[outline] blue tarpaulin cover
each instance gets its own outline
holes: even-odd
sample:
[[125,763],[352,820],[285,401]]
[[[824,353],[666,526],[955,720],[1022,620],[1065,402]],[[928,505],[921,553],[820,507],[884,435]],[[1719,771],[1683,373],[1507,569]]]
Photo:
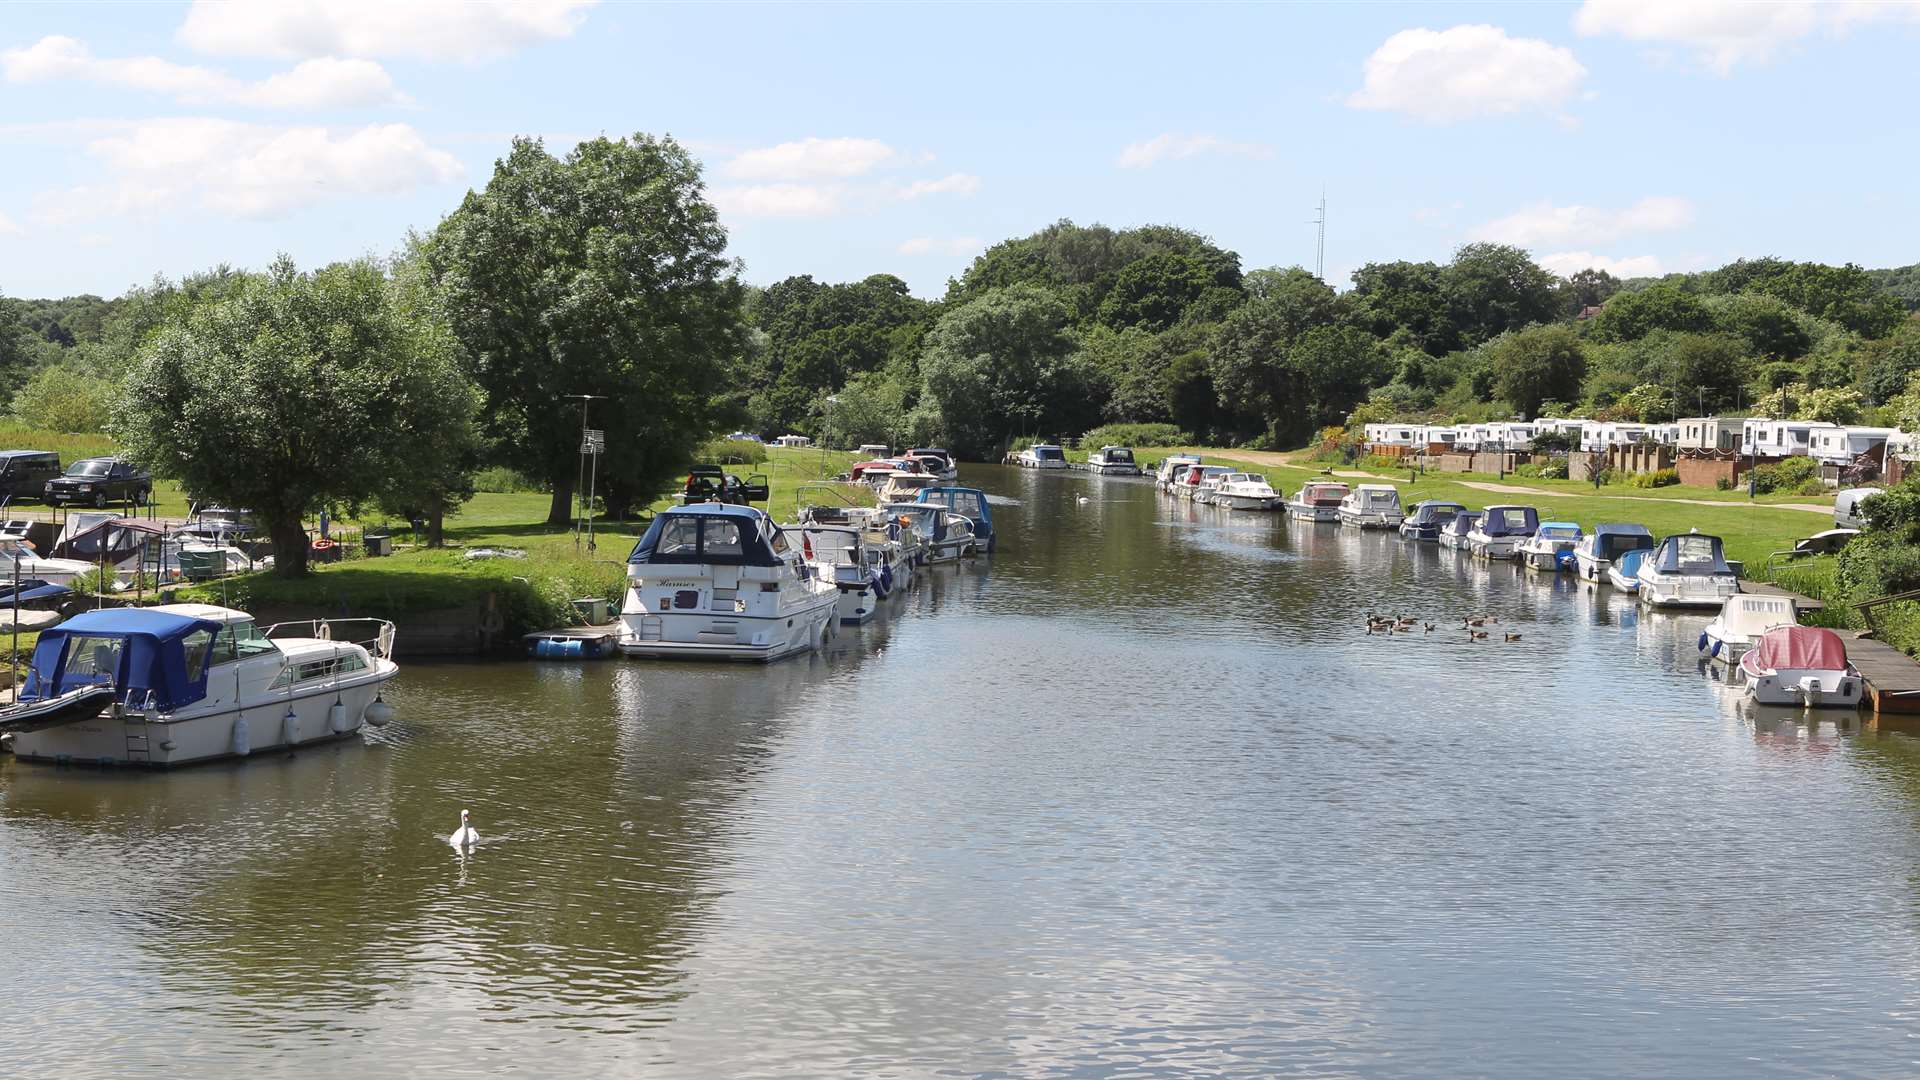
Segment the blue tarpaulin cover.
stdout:
[[[219,623],[149,609],[123,608],[86,612],[40,634],[21,701],[48,699],[87,685],[112,684],[119,690],[115,699],[143,706],[150,698],[159,709],[172,709],[205,697],[208,647],[221,628]],[[192,665],[187,655],[188,639],[196,634],[204,635]]]

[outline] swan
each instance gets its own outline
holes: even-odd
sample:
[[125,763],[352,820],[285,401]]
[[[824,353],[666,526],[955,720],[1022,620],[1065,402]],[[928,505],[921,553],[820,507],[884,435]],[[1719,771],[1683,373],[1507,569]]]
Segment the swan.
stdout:
[[469,812],[463,809],[460,814],[461,828],[449,837],[448,842],[456,848],[465,848],[475,846],[479,839],[479,834],[469,823]]
[[1079,496],[1076,502],[1080,505],[1085,505],[1090,503],[1091,501],[1087,496]]

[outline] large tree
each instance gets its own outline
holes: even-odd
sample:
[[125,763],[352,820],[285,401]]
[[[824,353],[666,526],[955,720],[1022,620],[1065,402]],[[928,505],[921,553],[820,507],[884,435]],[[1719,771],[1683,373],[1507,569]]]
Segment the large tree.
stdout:
[[1476,345],[1507,331],[1553,320],[1559,309],[1559,279],[1535,263],[1524,250],[1505,245],[1482,242],[1462,246],[1441,274],[1442,290],[1449,303],[1451,317],[1464,345]]
[[458,344],[445,324],[403,305],[379,267],[367,261],[337,264],[307,275],[282,256],[266,274],[237,282],[226,298],[176,315],[153,335],[132,363],[114,430],[130,456],[177,480],[195,497],[249,507],[263,518],[273,542],[277,574],[292,577],[306,573],[308,545],[303,520],[328,505],[352,506],[378,497],[429,446],[456,438],[472,399],[463,393]]
[[1067,308],[1052,292],[1031,285],[993,291],[948,311],[929,334],[920,364],[923,381],[922,407],[936,417],[953,450],[967,457],[981,457],[1013,436],[1079,431],[1098,423],[1098,402],[1089,390],[1097,374],[1077,356]]
[[814,415],[816,401],[854,377],[877,370],[895,358],[913,353],[933,319],[932,305],[911,296],[904,280],[882,273],[851,284],[822,284],[805,275],[783,280],[757,293],[751,306],[753,323],[760,336],[748,376],[752,389],[749,401],[750,423],[767,437],[804,429],[819,435],[825,415]]
[[1260,296],[1237,309],[1223,322],[1213,342],[1211,380],[1221,408],[1220,422],[1234,427],[1243,437],[1263,430],[1281,433],[1300,430],[1315,410],[1311,391],[1293,361],[1292,347],[1311,330],[1332,325],[1338,317],[1337,299],[1331,288],[1303,269],[1294,268],[1271,276],[1262,275],[1255,286]]
[[1486,351],[1492,364],[1495,394],[1527,418],[1537,415],[1541,403],[1547,400],[1572,401],[1579,392],[1586,369],[1586,358],[1580,341],[1572,329],[1564,325],[1532,327],[1507,334],[1488,344]]
[[699,166],[674,140],[637,135],[629,139],[592,138],[557,160],[535,139],[516,139],[483,191],[471,192],[430,238],[425,250],[456,331],[469,352],[486,401],[484,425],[494,458],[550,483],[550,524],[568,522],[578,472],[581,411],[569,395],[596,394],[588,422],[607,434],[601,474],[611,502],[636,499],[678,469],[710,428],[725,366],[744,346],[740,283],[724,253],[726,234],[704,194]]
[[1459,337],[1444,287],[1442,267],[1430,262],[1397,261],[1367,264],[1352,274],[1355,323],[1384,339],[1402,331],[1409,336],[1413,345],[1434,356],[1442,355],[1458,347]]
[[1700,332],[1711,328],[1714,320],[1711,311],[1699,296],[1668,283],[1657,283],[1644,289],[1614,296],[1593,321],[1593,334],[1600,342],[1623,342],[1636,341],[1657,330]]

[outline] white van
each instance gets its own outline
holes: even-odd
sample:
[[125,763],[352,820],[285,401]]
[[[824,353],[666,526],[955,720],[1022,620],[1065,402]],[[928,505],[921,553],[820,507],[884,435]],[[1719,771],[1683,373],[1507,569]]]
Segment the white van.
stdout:
[[1836,494],[1834,506],[1834,518],[1836,527],[1844,528],[1863,529],[1867,524],[1859,512],[1859,504],[1867,498],[1884,493],[1884,489],[1875,487],[1843,489]]

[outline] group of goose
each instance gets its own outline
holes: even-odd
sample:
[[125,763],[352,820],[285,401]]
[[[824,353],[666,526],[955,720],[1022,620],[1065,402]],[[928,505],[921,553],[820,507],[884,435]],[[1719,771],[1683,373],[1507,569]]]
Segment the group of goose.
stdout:
[[[1424,635],[1430,635],[1440,628],[1438,624],[1403,615],[1387,616],[1369,612],[1366,619],[1366,634],[1370,636],[1409,633],[1419,628]],[[1490,624],[1497,625],[1499,620],[1492,615],[1462,616],[1460,629],[1465,631],[1470,642],[1489,640],[1491,631],[1482,628]],[[1523,636],[1520,632],[1502,631],[1502,640],[1507,643],[1521,642]]]

